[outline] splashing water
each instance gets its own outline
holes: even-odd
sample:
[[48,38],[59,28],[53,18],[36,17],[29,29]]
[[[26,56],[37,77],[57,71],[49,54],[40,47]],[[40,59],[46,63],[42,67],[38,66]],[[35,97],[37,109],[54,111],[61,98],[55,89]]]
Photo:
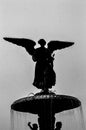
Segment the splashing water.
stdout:
[[58,114],[56,114],[56,121],[61,121],[62,123],[62,129],[60,130],[85,130],[85,127],[83,113],[81,105],[80,107],[66,111],[62,112]]
[[30,130],[29,125],[28,127],[28,122],[31,122],[31,124],[36,123],[37,123],[37,120],[38,116],[33,114],[27,113],[18,112],[13,110],[11,110],[11,130]]
[[[59,121],[63,122],[62,123],[62,129],[60,130],[85,130],[84,120],[83,115],[82,107],[80,105],[80,107],[73,109],[65,111],[62,112],[55,115],[55,119],[56,117],[55,123]],[[37,122],[38,116],[36,114],[32,114],[28,113],[20,112],[12,110],[11,111],[11,130],[30,130],[29,125],[28,127],[28,122],[31,122],[31,124],[36,123],[38,124],[38,120]]]

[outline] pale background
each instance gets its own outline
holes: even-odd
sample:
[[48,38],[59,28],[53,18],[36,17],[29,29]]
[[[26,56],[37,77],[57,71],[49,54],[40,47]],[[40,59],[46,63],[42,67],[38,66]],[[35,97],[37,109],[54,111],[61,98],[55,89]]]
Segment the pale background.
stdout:
[[38,91],[35,87],[32,86],[33,79],[34,73],[34,64],[30,56],[26,53],[25,49],[22,48],[7,42],[2,39],[6,36],[11,37],[19,37],[30,38],[36,41],[37,42],[40,38],[44,38],[47,42],[50,40],[66,40],[75,42],[75,45],[69,48],[56,52],[54,66],[54,68],[57,74],[57,82],[55,87],[53,87],[53,92],[55,89],[57,93],[72,95],[78,97],[82,102],[85,120],[86,118],[86,35],[85,37],[86,31],[86,1],[84,0],[0,0],[0,130],[9,130],[10,124],[10,105],[17,99],[24,96],[27,96],[29,93],[34,92],[34,93]]

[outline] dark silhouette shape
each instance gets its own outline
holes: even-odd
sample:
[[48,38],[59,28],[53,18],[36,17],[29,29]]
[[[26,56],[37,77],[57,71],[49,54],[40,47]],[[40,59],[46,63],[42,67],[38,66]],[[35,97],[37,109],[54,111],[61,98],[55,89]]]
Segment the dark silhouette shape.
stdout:
[[33,55],[34,51],[34,47],[36,44],[33,40],[21,38],[8,38],[6,37],[3,39],[9,42],[13,43],[17,45],[25,48],[27,52],[31,55]]
[[55,130],[61,130],[62,126],[62,122],[56,122],[56,126]]
[[50,41],[47,46],[47,48],[45,47],[46,43],[47,42],[43,39],[41,39],[37,42],[40,44],[40,47],[35,49],[34,46],[36,45],[35,41],[29,39],[19,38],[6,38],[6,37],[3,39],[9,42],[11,42],[19,46],[21,46],[25,48],[27,52],[31,55],[34,62],[36,62],[35,73],[35,75],[33,85],[40,89],[45,90],[43,91],[48,92],[48,89],[55,85],[56,81],[56,75],[53,69],[53,66],[54,56],[53,52],[56,50],[62,49],[70,46],[74,44],[73,42],[56,41]]
[[38,119],[39,127],[40,130],[54,130],[55,118],[53,113],[52,115],[49,111],[49,113],[47,112],[44,116],[43,113],[41,117],[41,114]]
[[28,122],[28,126],[29,126],[31,130],[37,130],[38,128],[38,126],[35,122],[31,127],[31,122]]
[[55,73],[53,69],[53,62],[54,58],[52,57],[50,52],[48,48],[45,48],[45,44],[46,44],[45,40],[41,39],[37,42],[40,44],[40,47],[35,50],[33,56],[33,60],[36,61],[35,76],[34,80],[33,85],[40,89],[40,88],[44,90],[44,91],[48,91],[48,88],[52,88],[52,85],[55,85],[55,80],[56,78]]

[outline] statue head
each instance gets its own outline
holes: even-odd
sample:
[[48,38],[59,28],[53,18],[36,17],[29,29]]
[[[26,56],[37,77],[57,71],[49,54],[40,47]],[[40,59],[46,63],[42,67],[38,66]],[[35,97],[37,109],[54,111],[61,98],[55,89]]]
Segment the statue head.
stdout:
[[39,44],[44,47],[46,45],[46,41],[44,39],[40,39],[38,42],[38,44]]
[[37,129],[38,127],[38,125],[34,123],[33,126],[33,128]]

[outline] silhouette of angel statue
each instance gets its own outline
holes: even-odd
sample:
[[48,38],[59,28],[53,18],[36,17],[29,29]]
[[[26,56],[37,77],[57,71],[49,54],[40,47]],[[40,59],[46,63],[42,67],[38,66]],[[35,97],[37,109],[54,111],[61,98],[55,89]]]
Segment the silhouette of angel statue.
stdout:
[[55,72],[53,68],[54,54],[55,56],[54,51],[66,48],[67,47],[71,46],[75,43],[74,42],[58,41],[51,41],[47,43],[47,47],[45,47],[46,43],[47,42],[43,39],[40,39],[38,42],[39,45],[40,43],[40,47],[36,48],[35,49],[36,42],[30,39],[20,38],[10,38],[4,37],[4,41],[5,40],[9,42],[11,42],[19,46],[21,46],[25,48],[27,52],[31,55],[34,62],[36,62],[35,73],[33,84],[33,85],[39,89],[42,89],[44,91],[48,91],[48,89],[55,85],[56,81],[56,76]]

